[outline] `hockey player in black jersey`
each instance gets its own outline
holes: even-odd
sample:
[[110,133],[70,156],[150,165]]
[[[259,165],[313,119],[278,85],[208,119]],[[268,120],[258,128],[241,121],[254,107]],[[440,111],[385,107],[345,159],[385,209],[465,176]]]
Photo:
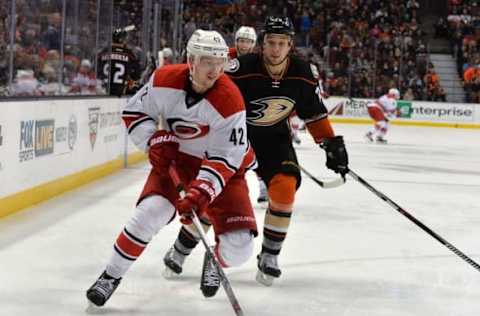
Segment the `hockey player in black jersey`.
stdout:
[[[300,185],[301,177],[296,155],[290,135],[288,116],[295,110],[300,118],[306,122],[306,127],[315,140],[327,153],[326,167],[343,176],[348,172],[348,157],[342,136],[336,136],[327,117],[327,111],[319,94],[318,79],[314,77],[311,65],[290,55],[294,40],[294,31],[292,23],[288,17],[270,17],[266,19],[262,42],[262,49],[261,53],[244,55],[230,63],[229,74],[240,89],[245,101],[247,112],[248,137],[257,155],[259,166],[257,170],[268,186],[269,205],[265,216],[262,249],[258,257],[258,267],[257,280],[267,286],[272,285],[274,279],[282,275],[278,263],[278,257],[287,234],[293,207],[296,190]],[[199,241],[197,235],[186,227],[182,227],[179,236],[164,260],[168,267],[179,273],[185,258]]]
[[117,29],[113,32],[112,39],[112,47],[103,49],[99,54],[98,59],[98,76],[103,82],[103,84],[109,95],[120,96],[127,94],[133,94],[136,92],[131,89],[135,82],[140,78],[141,72],[139,62],[137,57],[127,45],[126,42],[127,33],[125,29]]

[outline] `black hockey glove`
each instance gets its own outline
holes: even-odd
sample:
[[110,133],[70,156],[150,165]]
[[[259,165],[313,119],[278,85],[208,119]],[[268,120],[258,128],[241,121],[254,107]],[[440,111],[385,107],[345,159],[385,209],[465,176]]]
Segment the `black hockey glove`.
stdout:
[[336,173],[340,173],[343,177],[348,171],[348,156],[343,139],[343,136],[336,136],[334,137],[325,139],[320,143],[320,147],[326,151],[326,164],[327,168],[331,169]]

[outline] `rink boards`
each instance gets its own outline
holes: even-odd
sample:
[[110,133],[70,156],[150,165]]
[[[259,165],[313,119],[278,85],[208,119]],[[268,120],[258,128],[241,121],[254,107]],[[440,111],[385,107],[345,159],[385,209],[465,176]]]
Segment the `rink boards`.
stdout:
[[126,101],[119,98],[86,98],[84,99],[60,99],[2,102],[2,114],[0,118],[0,196],[0,217],[4,216],[52,197],[109,174],[124,167],[125,161],[133,162],[142,159],[144,155],[137,152],[133,146],[127,143],[125,130],[121,118],[121,109]]
[[[410,101],[399,100],[397,104],[398,113],[396,118],[390,122],[394,125],[419,126],[442,127],[465,128],[480,128],[480,105],[473,103],[461,103]],[[372,122],[368,114],[367,105],[373,99],[357,99],[338,97],[330,97],[324,101],[332,117],[332,121],[345,123],[364,124]]]
[[[84,99],[60,99],[2,102],[2,115],[0,119],[0,181],[0,218],[53,197],[121,169],[127,164],[144,159],[144,154],[137,151],[127,138],[121,118],[121,110],[127,99],[113,98],[86,98]],[[399,101],[399,117],[391,122],[395,125],[433,126],[441,127],[480,128],[480,104],[452,104],[448,103]],[[331,121],[341,123],[371,124],[367,111],[367,103],[372,100],[331,97],[324,101],[331,114]]]

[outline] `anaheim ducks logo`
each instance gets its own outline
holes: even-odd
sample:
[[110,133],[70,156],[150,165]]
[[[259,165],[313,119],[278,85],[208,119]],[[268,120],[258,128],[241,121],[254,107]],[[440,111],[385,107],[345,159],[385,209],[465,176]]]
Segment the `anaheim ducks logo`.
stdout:
[[295,101],[287,97],[281,96],[274,96],[270,97],[266,97],[249,102],[254,107],[249,112],[247,116],[247,120],[251,125],[262,126],[270,126],[275,124],[288,117],[292,111],[295,105]]
[[195,122],[190,122],[177,118],[170,118],[166,119],[171,131],[173,131],[179,139],[193,139],[201,137],[209,133],[209,125],[201,125]]

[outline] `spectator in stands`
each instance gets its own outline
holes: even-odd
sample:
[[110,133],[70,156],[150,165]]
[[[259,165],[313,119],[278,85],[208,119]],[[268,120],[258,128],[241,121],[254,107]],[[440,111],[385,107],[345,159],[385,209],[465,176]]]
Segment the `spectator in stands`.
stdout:
[[465,71],[464,76],[464,84],[467,94],[467,102],[471,102],[480,103],[480,64],[475,65],[477,66],[470,67]]
[[87,59],[81,60],[81,63],[78,72],[73,79],[69,93],[72,94],[80,94],[84,95],[89,94],[96,94],[97,82],[96,77],[90,61]]
[[408,88],[404,94],[402,99],[406,101],[412,101],[416,98],[415,97],[411,88]]
[[54,68],[48,64],[45,64],[42,70],[41,74],[43,78],[39,86],[38,90],[42,96],[49,96],[62,95],[66,94],[66,87],[61,83],[59,83],[58,70]]
[[448,26],[446,21],[442,16],[437,22],[434,27],[435,29],[434,38],[446,38],[448,35]]
[[48,16],[48,27],[46,31],[43,35],[43,41],[44,47],[48,50],[60,50],[60,45],[61,37],[60,32],[61,28],[62,20],[60,13],[53,13]]
[[13,84],[12,91],[12,95],[17,96],[40,96],[41,94],[39,87],[39,81],[35,78],[33,70],[29,69],[25,70],[20,69],[22,70],[18,70]]

